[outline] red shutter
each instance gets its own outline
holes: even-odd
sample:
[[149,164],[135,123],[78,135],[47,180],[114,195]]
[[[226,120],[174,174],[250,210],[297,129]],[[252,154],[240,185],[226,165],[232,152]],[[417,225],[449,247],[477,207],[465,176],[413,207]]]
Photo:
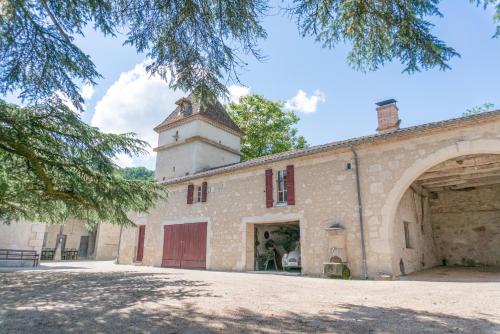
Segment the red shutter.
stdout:
[[208,201],[207,200],[207,182],[203,182],[202,185],[202,197],[201,201],[204,202]]
[[295,205],[295,201],[294,180],[294,167],[293,165],[289,165],[286,169],[286,173],[287,181],[286,179],[287,195],[287,204],[290,205]]
[[266,207],[268,208],[273,207],[273,174],[272,169],[267,169],[265,172],[266,202]]
[[187,204],[193,204],[194,192],[194,185],[190,184],[189,186],[188,184],[187,200]]

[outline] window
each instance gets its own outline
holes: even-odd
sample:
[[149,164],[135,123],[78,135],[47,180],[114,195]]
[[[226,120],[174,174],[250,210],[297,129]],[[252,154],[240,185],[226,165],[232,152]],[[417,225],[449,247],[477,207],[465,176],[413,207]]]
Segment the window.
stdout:
[[405,246],[407,248],[412,248],[411,246],[410,229],[410,223],[406,221],[403,222],[404,228]]
[[199,186],[197,188],[197,193],[196,202],[201,202],[202,200],[202,188],[203,187]]
[[182,107],[184,115],[187,116],[191,115],[192,113],[192,107],[191,103],[187,102],[185,102]]
[[287,203],[287,186],[286,181],[287,183],[286,176],[286,170],[282,170],[278,172],[277,184],[278,183],[277,189],[278,189],[277,197],[278,197],[277,203],[280,204]]

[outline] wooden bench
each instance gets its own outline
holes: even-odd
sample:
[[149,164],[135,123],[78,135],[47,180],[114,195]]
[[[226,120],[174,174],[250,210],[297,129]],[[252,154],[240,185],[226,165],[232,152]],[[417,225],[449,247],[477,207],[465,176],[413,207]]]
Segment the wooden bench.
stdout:
[[37,267],[39,264],[39,255],[36,251],[32,250],[20,250],[4,249],[0,249],[0,261],[33,261],[33,267]]

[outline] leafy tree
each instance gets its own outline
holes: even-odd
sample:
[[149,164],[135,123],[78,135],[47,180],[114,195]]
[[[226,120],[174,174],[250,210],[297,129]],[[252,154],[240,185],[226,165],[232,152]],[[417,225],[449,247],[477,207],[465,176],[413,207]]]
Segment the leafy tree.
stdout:
[[[135,154],[142,152],[144,143],[128,135],[106,135],[84,124],[53,96],[64,94],[78,110],[83,110],[83,100],[78,89],[83,84],[94,84],[100,75],[90,57],[75,44],[75,36],[83,36],[83,29],[88,25],[110,37],[125,31],[125,43],[144,53],[151,60],[146,70],[165,79],[172,88],[192,91],[197,98],[206,99],[226,94],[226,80],[238,81],[238,71],[246,64],[242,57],[249,55],[262,59],[258,44],[267,35],[260,21],[271,9],[267,0],[78,0],[70,1],[48,0],[0,0],[0,94],[15,93],[30,107],[22,108],[1,102],[0,155],[0,218],[62,222],[66,217],[73,216],[94,224],[100,220],[128,223],[125,212],[129,210],[147,210],[160,195],[158,186],[148,182],[127,180],[120,176],[110,159],[117,153]],[[332,48],[345,40],[353,45],[348,61],[357,69],[374,70],[388,61],[400,60],[408,72],[431,68],[447,69],[450,58],[458,56],[457,52],[433,35],[429,18],[442,16],[438,9],[439,0],[397,0],[377,1],[355,0],[293,0],[287,10],[296,21],[301,34],[313,36],[326,47]],[[290,144],[276,133],[275,142],[248,154],[265,154],[306,145],[300,136]],[[496,5],[495,21],[500,22],[500,2],[496,0],[468,0],[478,6]],[[290,115],[288,135],[296,136],[296,130],[290,127],[294,122]],[[497,27],[496,37],[500,36],[500,27]]]
[[[168,1],[146,0],[80,0],[70,1],[48,0],[1,0],[0,5],[0,94],[8,92],[20,92],[20,97],[29,101],[51,96],[56,92],[64,92],[78,108],[82,107],[82,99],[78,91],[78,83],[94,83],[100,76],[89,56],[75,45],[74,36],[83,35],[83,28],[88,24],[107,35],[114,36],[125,30],[126,43],[145,53],[152,60],[147,69],[167,80],[172,87],[194,92],[195,96],[207,98],[226,94],[226,79],[238,81],[238,70],[246,64],[242,57],[249,54],[262,59],[257,43],[267,35],[260,21],[272,8],[266,0],[176,0]],[[390,60],[398,60],[405,66],[404,70],[409,73],[430,68],[448,69],[450,59],[459,55],[454,49],[433,35],[430,18],[443,16],[438,9],[441,0],[292,0],[285,10],[297,23],[300,34],[312,36],[325,47],[332,48],[343,42],[348,42],[353,46],[348,58],[349,63],[359,70],[375,70]],[[474,6],[496,6],[495,22],[500,22],[500,0],[469,0]],[[500,36],[500,24],[494,36]]]
[[128,167],[120,170],[120,174],[126,179],[131,180],[146,180],[153,181],[154,179],[154,172],[144,167]]
[[57,100],[27,108],[22,108],[0,100],[0,221],[23,220],[34,222],[61,223],[70,217],[85,221],[89,229],[102,221],[125,225],[131,223],[127,216],[127,212],[132,211],[144,212],[153,206],[157,200],[165,197],[165,191],[159,184],[149,181],[127,179],[120,174],[111,159],[117,154],[134,155],[144,153],[144,148],[147,144],[130,134],[105,134],[81,121],[79,117],[61,102]]
[[297,136],[297,129],[293,127],[300,120],[294,111],[287,111],[283,109],[283,102],[266,100],[262,95],[248,95],[240,98],[239,103],[229,103],[228,108],[228,112],[237,125],[242,129],[245,134],[242,140],[242,151],[244,160],[270,154],[283,152],[306,147],[307,143],[303,136]]
[[492,110],[495,106],[493,103],[487,102],[482,105],[473,107],[466,110],[462,115],[463,116],[469,116]]

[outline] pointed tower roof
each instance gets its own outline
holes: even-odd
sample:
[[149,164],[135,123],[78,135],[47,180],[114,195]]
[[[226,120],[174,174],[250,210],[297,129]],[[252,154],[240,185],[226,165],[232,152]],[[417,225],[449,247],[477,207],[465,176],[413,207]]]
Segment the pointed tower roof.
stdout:
[[209,102],[205,104],[201,104],[192,97],[192,94],[187,97],[184,97],[176,101],[177,107],[164,121],[153,129],[157,132],[161,132],[161,131],[186,122],[200,118],[207,120],[217,126],[221,126],[230,130],[240,136],[244,134],[242,130],[238,127],[227,113],[223,105],[219,101],[213,102]]

